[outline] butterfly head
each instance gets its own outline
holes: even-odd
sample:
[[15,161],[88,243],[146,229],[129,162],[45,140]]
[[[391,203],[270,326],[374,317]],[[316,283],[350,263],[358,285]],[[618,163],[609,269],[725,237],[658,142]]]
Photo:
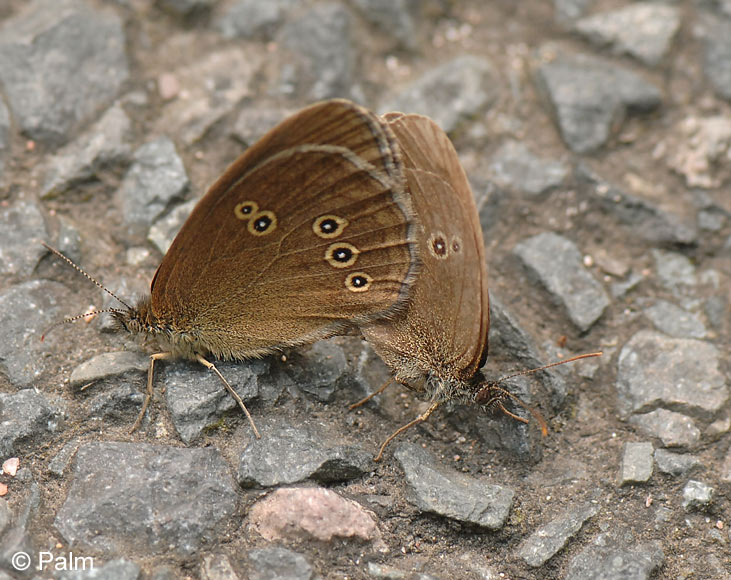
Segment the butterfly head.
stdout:
[[518,397],[505,388],[499,385],[503,379],[496,381],[489,381],[485,379],[476,384],[476,388],[473,392],[472,402],[486,409],[496,408],[515,420],[528,424],[528,420],[515,414],[507,409],[503,403],[508,399],[510,399],[531,413],[534,419],[538,422],[543,436],[547,436],[548,430],[547,423],[541,414],[536,410],[529,406]]
[[153,319],[150,307],[150,302],[149,298],[143,298],[137,302],[135,306],[130,306],[123,309],[116,309],[112,311],[112,315],[119,326],[128,332],[135,335],[139,334],[152,335],[157,334],[159,328],[153,323]]

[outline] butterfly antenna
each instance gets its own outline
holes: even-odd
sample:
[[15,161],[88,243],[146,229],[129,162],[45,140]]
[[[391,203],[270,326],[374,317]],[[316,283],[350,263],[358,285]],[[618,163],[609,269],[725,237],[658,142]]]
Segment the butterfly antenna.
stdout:
[[516,372],[502,377],[495,381],[495,383],[500,383],[506,380],[519,376],[527,375],[553,367],[573,362],[581,359],[602,356],[604,352],[596,352],[594,353],[588,353],[580,355],[564,360],[551,363],[537,368]]
[[47,334],[52,330],[58,326],[91,316],[103,313],[121,313],[125,311],[118,309],[113,308],[104,309],[91,311],[86,313],[66,318],[60,321],[54,323],[47,327],[39,339],[43,342]]
[[[116,300],[128,309],[133,309],[128,304],[86,272],[58,250],[43,242],[40,242],[44,247],[64,261],[98,287]],[[61,323],[67,322],[97,313],[106,312],[115,312],[114,308],[109,310],[102,310],[77,316],[63,321]]]
[[495,405],[504,413],[514,419],[527,424],[527,420],[511,412],[503,406],[502,399],[509,398],[531,413],[534,418],[540,425],[542,436],[546,436],[548,432],[547,423],[541,414],[536,410],[528,405],[518,397],[506,389],[498,385],[509,379],[516,377],[530,374],[560,365],[570,363],[581,359],[602,356],[603,352],[596,352],[579,355],[562,361],[555,362],[537,368],[516,372],[502,377],[495,381],[491,381],[478,391],[475,397],[475,402],[484,406],[490,406]]

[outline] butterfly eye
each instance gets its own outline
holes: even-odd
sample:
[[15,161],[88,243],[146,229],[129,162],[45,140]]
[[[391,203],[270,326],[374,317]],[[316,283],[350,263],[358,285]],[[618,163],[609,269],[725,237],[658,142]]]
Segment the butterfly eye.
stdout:
[[256,212],[249,220],[247,227],[248,231],[254,235],[258,236],[267,235],[276,229],[277,221],[276,215],[272,212],[267,210]]
[[453,253],[459,253],[461,250],[461,242],[460,238],[456,237],[455,236],[452,240],[451,249]]
[[360,252],[356,247],[348,243],[336,243],[329,246],[325,254],[325,258],[330,265],[336,268],[343,268],[351,266],[355,263]]
[[241,220],[250,220],[253,215],[258,211],[258,203],[251,201],[246,201],[240,203],[236,205],[234,209],[234,213],[237,218]]
[[433,256],[439,259],[446,259],[448,252],[448,247],[447,242],[443,234],[439,233],[435,233],[429,238],[428,243],[428,247],[430,251]]
[[314,221],[312,227],[313,231],[319,238],[330,239],[340,236],[348,224],[348,220],[332,214],[328,214],[319,217]]
[[369,275],[363,272],[358,272],[349,274],[344,282],[347,289],[353,292],[363,292],[368,290],[373,282],[373,278]]

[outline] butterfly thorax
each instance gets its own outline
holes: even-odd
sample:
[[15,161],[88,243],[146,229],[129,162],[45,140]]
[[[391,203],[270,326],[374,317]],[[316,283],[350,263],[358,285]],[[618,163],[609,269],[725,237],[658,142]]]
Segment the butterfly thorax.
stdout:
[[183,332],[170,322],[164,321],[153,312],[149,296],[139,300],[135,306],[127,309],[114,312],[113,315],[122,328],[134,335],[140,335],[153,340],[164,352],[171,352],[173,356],[179,358],[196,359],[197,355],[207,355],[209,350],[202,342],[189,332]]

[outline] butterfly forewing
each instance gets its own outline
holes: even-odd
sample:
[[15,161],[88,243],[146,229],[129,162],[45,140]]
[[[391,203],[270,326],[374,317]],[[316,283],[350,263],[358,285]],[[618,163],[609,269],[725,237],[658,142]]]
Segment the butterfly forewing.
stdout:
[[[279,126],[238,160],[200,201],[174,241],[153,279],[151,304],[155,317],[179,331],[193,333],[217,356],[240,358],[266,352],[276,346],[306,343],[337,332],[345,322],[364,322],[387,315],[404,303],[416,269],[415,218],[405,191],[399,153],[391,130],[371,114],[347,102],[337,101],[311,107]],[[226,351],[216,347],[225,343]]]

